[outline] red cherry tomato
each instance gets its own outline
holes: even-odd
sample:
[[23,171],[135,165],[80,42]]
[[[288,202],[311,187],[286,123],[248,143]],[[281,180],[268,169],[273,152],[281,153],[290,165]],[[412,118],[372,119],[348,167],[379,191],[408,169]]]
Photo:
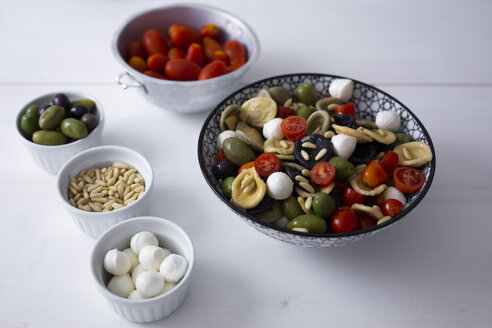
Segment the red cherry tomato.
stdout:
[[163,75],[152,70],[146,70],[144,73],[145,75],[156,78],[163,79],[167,79],[166,76]]
[[376,187],[380,185],[389,179],[388,175],[386,173],[379,163],[375,161],[372,161],[367,164],[366,168],[362,171],[361,177],[363,182],[370,187]]
[[369,227],[376,226],[377,223],[373,218],[366,214],[359,214],[359,219],[363,230],[364,229],[369,228]]
[[404,193],[411,193],[416,191],[420,189],[423,185],[425,181],[424,175],[418,170],[414,168],[410,167],[399,167],[394,170],[393,174],[393,178],[395,186],[399,190]]
[[209,23],[204,25],[199,28],[198,32],[200,39],[202,39],[206,37],[210,37],[211,38],[216,39],[219,33],[219,29],[215,24]]
[[344,204],[350,206],[354,204],[360,204],[364,202],[366,198],[366,196],[359,193],[353,189],[347,186],[344,188],[343,195],[343,200]]
[[186,54],[184,50],[180,48],[174,47],[168,51],[168,52],[167,56],[169,60],[176,59],[180,59],[178,58],[184,59]]
[[317,184],[322,186],[326,186],[330,185],[333,181],[335,177],[335,168],[331,163],[327,162],[320,162],[313,166],[311,170],[311,179]]
[[221,46],[213,39],[209,37],[205,37],[202,41],[203,47],[203,49],[205,56],[209,61],[212,60],[213,54],[216,51],[221,50]]
[[192,43],[188,48],[187,52],[185,56],[185,59],[189,60],[201,67],[205,64],[205,58],[203,54],[201,45],[197,43]]
[[221,61],[212,61],[204,67],[203,68],[200,73],[198,77],[198,80],[203,80],[212,78],[217,77],[223,75],[227,73],[227,69],[225,63]]
[[165,73],[168,78],[173,80],[184,81],[189,81],[196,80],[200,74],[201,68],[197,65],[189,60],[183,59],[173,59],[175,60],[170,60],[166,63],[165,68]]
[[145,56],[145,52],[143,47],[141,43],[137,41],[134,41],[130,43],[127,50],[127,58],[129,59],[135,56],[138,56],[143,58]]
[[399,201],[395,199],[389,199],[384,202],[384,203],[382,207],[382,211],[384,216],[390,216],[392,217],[399,213],[403,208],[404,205]]
[[143,73],[147,70],[147,66],[146,62],[143,58],[138,56],[135,56],[131,58],[128,63],[131,67],[140,72]]
[[177,24],[173,24],[168,31],[172,44],[183,49],[187,49],[190,44],[197,41],[198,37],[196,32],[188,26]]
[[281,106],[278,106],[277,108],[277,112],[276,117],[284,119],[290,116],[294,116],[295,115],[295,111],[293,108]]
[[168,47],[167,46],[167,42],[160,32],[154,29],[149,29],[145,31],[145,32],[142,38],[142,43],[145,51],[148,56],[155,54],[159,54],[166,55]]
[[238,171],[238,175],[243,171],[249,169],[253,167],[255,167],[255,161],[251,161],[249,162],[248,162],[244,164],[240,167]]
[[346,103],[348,104],[341,105],[335,108],[334,113],[337,114],[343,114],[353,116],[351,117],[356,118],[356,114],[355,105],[354,103]]
[[164,67],[167,61],[167,57],[161,54],[155,54],[150,56],[149,56],[147,60],[147,65],[148,69],[158,73],[163,73],[164,71]]
[[229,59],[225,52],[222,50],[215,50],[214,52],[213,50],[212,58],[209,60],[212,61],[218,60],[223,62],[227,65],[230,65]]
[[228,56],[230,60],[231,65],[231,69],[233,70],[237,69],[246,63],[246,51],[244,46],[239,41],[235,40],[229,40],[224,44],[223,49]]
[[306,128],[306,121],[303,117],[297,116],[290,116],[282,120],[281,127],[282,131],[285,137],[290,140],[294,141],[303,138]]
[[399,157],[397,153],[393,151],[389,150],[385,155],[382,159],[381,158],[380,164],[385,171],[390,176],[393,172],[398,166]]
[[228,159],[226,158],[225,153],[223,149],[224,148],[221,148],[218,153],[215,159],[215,163],[217,163],[223,160],[224,160]]
[[272,153],[264,153],[260,155],[256,158],[255,164],[255,168],[259,175],[265,178],[267,178],[273,173],[280,171],[281,165],[280,159],[274,154]]
[[359,230],[361,227],[361,223],[357,215],[348,207],[339,207],[332,216],[330,220],[330,225],[333,232],[338,233],[349,232]]

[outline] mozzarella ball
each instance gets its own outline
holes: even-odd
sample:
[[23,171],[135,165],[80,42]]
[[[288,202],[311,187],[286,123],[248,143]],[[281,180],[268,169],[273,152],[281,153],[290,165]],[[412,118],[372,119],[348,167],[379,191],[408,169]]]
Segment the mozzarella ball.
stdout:
[[166,293],[174,288],[177,284],[178,283],[174,283],[168,282],[166,281],[163,289],[159,295],[165,294]]
[[376,116],[375,123],[378,127],[385,130],[389,130],[393,132],[397,132],[400,128],[401,120],[398,114],[392,111],[379,111]]
[[130,299],[139,300],[144,299],[144,298],[139,291],[135,290],[133,290],[128,297],[128,299]]
[[278,200],[282,200],[287,198],[293,193],[294,184],[290,178],[286,173],[282,172],[275,172],[270,175],[267,179],[266,184],[268,193],[271,198]]
[[394,199],[400,201],[404,206],[406,203],[406,198],[402,192],[395,187],[391,186],[384,191],[383,196],[384,201],[388,200],[389,199]]
[[172,253],[168,249],[164,249],[160,247],[151,245],[145,247],[141,249],[139,256],[139,260],[141,265],[145,268],[149,270],[158,270],[159,267],[163,259]]
[[146,231],[143,231],[136,234],[131,238],[130,245],[131,248],[136,255],[139,255],[140,251],[143,247],[151,245],[158,246],[158,241],[154,234],[150,232]]
[[263,129],[263,136],[267,139],[283,139],[284,135],[281,128],[281,124],[283,120],[280,118],[275,118],[271,120],[264,124]]
[[130,249],[132,248],[126,248],[128,249],[124,249],[122,252],[128,256],[130,260],[131,266],[129,270],[130,274],[134,269],[139,263],[139,261],[137,255]]
[[346,102],[349,100],[352,95],[353,91],[353,81],[349,79],[336,79],[331,82],[331,83],[329,87],[329,93],[331,97],[334,97]]
[[188,265],[187,261],[183,256],[176,254],[171,254],[165,258],[162,262],[160,266],[160,270],[159,271],[163,278],[167,282],[177,283],[184,275],[186,271]]
[[124,253],[115,248],[107,252],[105,256],[103,261],[104,269],[108,272],[114,275],[122,275],[126,273],[130,270],[131,266],[131,261],[127,254]]
[[150,270],[145,268],[140,264],[136,266],[132,272],[131,276],[134,283],[135,283],[138,276],[142,273]]
[[107,286],[108,290],[109,290],[113,293],[119,296],[127,298],[130,294],[135,288],[133,281],[128,273],[126,273],[122,275],[116,275],[112,277]]
[[348,159],[352,154],[355,150],[357,142],[357,139],[354,137],[342,134],[339,134],[332,137],[331,140],[333,147],[334,154],[345,159]]
[[222,132],[218,135],[217,142],[218,149],[222,148],[224,140],[231,137],[235,137],[236,135],[234,131],[230,130],[226,130]]
[[147,298],[155,296],[161,293],[164,287],[165,282],[162,276],[158,272],[154,271],[147,271],[142,273],[137,277],[135,285],[137,291],[139,291],[143,298]]

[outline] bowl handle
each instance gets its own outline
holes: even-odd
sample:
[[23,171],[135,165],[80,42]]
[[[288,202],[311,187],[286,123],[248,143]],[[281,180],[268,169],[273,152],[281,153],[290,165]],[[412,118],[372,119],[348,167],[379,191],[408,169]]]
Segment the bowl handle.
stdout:
[[[144,85],[135,78],[134,76],[127,72],[124,72],[119,74],[116,78],[116,83],[120,85],[123,89],[132,88],[142,88],[144,93],[148,93]],[[125,82],[126,79],[129,82]]]

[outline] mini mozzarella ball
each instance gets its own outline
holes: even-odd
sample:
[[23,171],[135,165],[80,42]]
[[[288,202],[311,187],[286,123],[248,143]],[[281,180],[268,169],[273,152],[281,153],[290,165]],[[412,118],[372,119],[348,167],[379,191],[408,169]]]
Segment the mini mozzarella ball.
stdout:
[[130,260],[131,266],[129,270],[130,274],[134,269],[139,263],[139,261],[137,255],[130,249],[132,248],[126,248],[128,249],[124,249],[122,252],[128,256]]
[[278,200],[282,200],[287,198],[293,193],[294,184],[290,178],[286,173],[282,172],[275,172],[270,175],[267,179],[266,183],[268,195],[274,199]]
[[134,289],[135,291],[135,286],[132,279],[128,273],[126,273],[122,275],[116,275],[112,277],[107,286],[108,290],[109,290],[113,293],[119,296],[127,298]]
[[165,294],[166,293],[173,289],[177,284],[178,283],[174,283],[168,282],[166,281],[163,289],[159,295]]
[[141,249],[148,245],[158,246],[158,241],[154,234],[150,232],[146,231],[143,231],[136,234],[131,238],[130,245],[131,248],[136,255],[139,255]]
[[144,299],[144,298],[138,290],[133,290],[128,297],[128,299],[130,299],[139,300]]
[[168,249],[164,249],[160,247],[151,245],[145,247],[141,249],[139,256],[139,260],[141,265],[145,268],[151,270],[158,270],[160,265],[162,261],[166,257],[172,253]]
[[161,262],[159,273],[163,276],[164,280],[168,282],[177,283],[184,275],[186,271],[188,265],[187,261],[183,256],[176,254],[171,254],[163,260],[162,264]]
[[284,135],[281,128],[281,124],[283,120],[280,118],[275,118],[271,120],[264,124],[263,129],[263,136],[267,139],[283,139]]
[[352,154],[355,150],[357,142],[357,139],[354,137],[342,134],[339,134],[332,137],[331,140],[333,147],[334,154],[345,159],[348,159]]
[[135,283],[137,278],[140,274],[144,272],[148,271],[150,270],[145,268],[140,264],[136,266],[132,272],[131,275],[133,282]]
[[222,148],[224,140],[231,137],[235,137],[236,135],[236,133],[234,131],[230,130],[226,130],[222,132],[218,135],[217,142],[218,149]]
[[339,99],[344,102],[348,101],[352,95],[353,89],[353,81],[349,79],[336,79],[331,82],[331,83],[329,87],[329,93],[331,97],[334,97]]
[[384,201],[388,200],[389,199],[394,199],[400,201],[404,206],[406,203],[406,198],[402,192],[395,187],[391,186],[384,191],[383,196]]
[[401,120],[398,114],[392,111],[379,111],[376,116],[375,123],[378,127],[385,130],[389,130],[393,132],[397,132],[400,128]]
[[145,298],[153,297],[161,293],[164,287],[165,283],[163,278],[158,272],[154,271],[147,271],[142,273],[137,277],[135,285],[137,290]]
[[122,275],[126,273],[130,270],[131,266],[131,261],[127,254],[124,253],[115,248],[107,252],[105,256],[103,261],[104,269],[109,273],[116,275]]

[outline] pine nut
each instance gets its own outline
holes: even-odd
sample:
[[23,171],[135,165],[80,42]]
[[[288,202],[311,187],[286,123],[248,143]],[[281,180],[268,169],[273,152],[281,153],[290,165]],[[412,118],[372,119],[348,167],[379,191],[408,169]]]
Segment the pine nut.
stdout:
[[295,176],[295,180],[301,182],[309,183],[309,181],[307,179],[300,175],[296,175],[298,176]]
[[307,152],[303,150],[301,150],[301,156],[305,159],[303,160],[309,161],[310,158]]
[[317,149],[317,145],[314,144],[310,142],[304,142],[302,145],[303,148],[316,149]]
[[301,227],[296,227],[291,229],[294,231],[306,233],[310,232],[308,230],[308,229]]
[[303,175],[309,177],[310,175],[310,170],[304,169],[300,172],[303,174]]
[[327,150],[328,149],[324,148],[316,155],[315,160],[317,161],[321,159],[325,154],[326,156],[327,151]]
[[279,144],[281,147],[287,149],[285,148],[289,148],[289,147],[288,143],[284,140],[281,140],[279,143]]
[[305,202],[305,208],[308,210],[310,210],[312,205],[313,199],[311,196],[307,198]]

